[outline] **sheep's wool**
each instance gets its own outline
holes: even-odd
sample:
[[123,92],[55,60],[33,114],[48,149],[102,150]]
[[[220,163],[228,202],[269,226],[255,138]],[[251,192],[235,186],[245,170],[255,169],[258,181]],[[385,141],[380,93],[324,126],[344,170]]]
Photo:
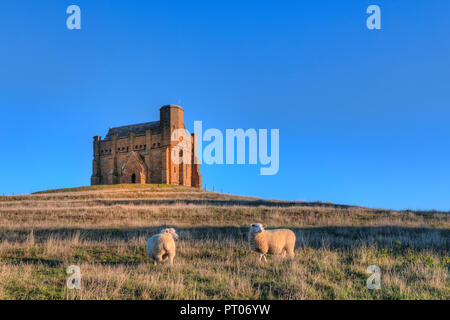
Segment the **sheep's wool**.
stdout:
[[251,250],[259,253],[264,255],[268,253],[276,255],[285,254],[292,258],[294,257],[295,242],[296,238],[294,233],[290,229],[286,229],[264,230],[263,227],[261,232],[254,232],[250,229],[248,237],[249,242]]
[[[147,255],[151,258],[155,259],[155,263],[160,263],[169,260],[170,264],[172,264],[176,253],[176,247],[173,235],[177,236],[174,229],[166,229],[159,234],[153,236],[147,241],[146,248]],[[166,233],[166,230],[171,231],[168,233]]]
[[262,231],[264,232],[256,233],[250,232],[249,235],[249,239],[251,250],[261,253],[267,253],[269,248],[267,239],[266,235],[266,231]]

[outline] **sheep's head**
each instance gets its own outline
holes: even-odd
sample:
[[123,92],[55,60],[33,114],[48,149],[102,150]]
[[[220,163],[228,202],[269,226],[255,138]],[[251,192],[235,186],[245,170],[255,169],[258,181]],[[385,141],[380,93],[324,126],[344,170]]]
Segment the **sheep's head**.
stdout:
[[161,232],[163,234],[170,234],[174,239],[175,240],[179,239],[178,238],[178,236],[174,228],[165,228],[167,229],[162,229]]
[[253,233],[259,233],[263,231],[264,231],[265,226],[259,223],[255,223],[250,226],[250,232]]

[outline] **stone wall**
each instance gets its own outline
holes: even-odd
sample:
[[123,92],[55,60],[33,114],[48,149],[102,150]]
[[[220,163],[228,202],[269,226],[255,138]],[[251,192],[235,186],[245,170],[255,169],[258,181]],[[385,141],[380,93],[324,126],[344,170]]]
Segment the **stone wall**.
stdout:
[[[196,150],[196,137],[193,135],[180,142],[171,141],[172,132],[176,129],[185,130],[183,119],[183,109],[177,106],[169,106],[161,107],[159,127],[147,130],[137,135],[131,128],[127,135],[119,138],[117,133],[108,134],[108,139],[103,140],[98,136],[94,137],[94,148],[93,173],[91,179],[91,185],[106,184],[133,183],[164,183],[197,187],[201,189],[201,177],[198,164],[192,164]],[[183,159],[182,161],[173,161],[175,157]],[[122,134],[124,129],[129,127],[120,127]],[[114,132],[112,127],[109,132]]]

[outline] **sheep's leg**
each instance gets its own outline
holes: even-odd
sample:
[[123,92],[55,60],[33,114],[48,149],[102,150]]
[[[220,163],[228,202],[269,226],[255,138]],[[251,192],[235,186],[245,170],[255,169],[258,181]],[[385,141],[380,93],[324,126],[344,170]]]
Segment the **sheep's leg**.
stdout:
[[265,254],[261,254],[260,253],[259,258],[260,263],[263,257],[264,259],[264,261],[267,262],[267,260]]
[[169,255],[170,266],[171,265],[173,265],[174,255]]
[[291,250],[291,252],[289,252],[289,257],[292,259],[294,259],[295,256],[294,251],[295,250]]
[[261,262],[262,258],[264,255],[265,254],[259,254],[259,262]]
[[156,262],[161,263],[164,261],[163,256],[163,254],[160,254],[156,256],[156,261],[154,262],[158,261]]

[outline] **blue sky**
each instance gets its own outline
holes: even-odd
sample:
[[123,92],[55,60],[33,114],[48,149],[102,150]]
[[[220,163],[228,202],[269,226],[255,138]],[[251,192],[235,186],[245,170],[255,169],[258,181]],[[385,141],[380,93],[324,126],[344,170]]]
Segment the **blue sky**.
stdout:
[[[230,193],[270,198],[314,201],[319,200],[376,207],[450,210],[450,38],[449,1],[207,1],[28,1],[17,0],[0,2],[0,131],[1,137],[0,176],[0,194],[27,193],[44,189],[88,185],[90,181],[93,135],[106,135],[108,127],[157,120],[160,105],[179,104],[185,109],[185,123],[189,130],[193,130],[193,120],[202,120],[204,128],[280,129],[280,170],[276,176],[259,176],[259,166],[241,165],[202,165],[201,170],[206,188]],[[371,4],[380,5],[382,14],[382,30],[367,30],[365,9]],[[66,29],[66,9],[72,3],[81,7],[82,30]]]

